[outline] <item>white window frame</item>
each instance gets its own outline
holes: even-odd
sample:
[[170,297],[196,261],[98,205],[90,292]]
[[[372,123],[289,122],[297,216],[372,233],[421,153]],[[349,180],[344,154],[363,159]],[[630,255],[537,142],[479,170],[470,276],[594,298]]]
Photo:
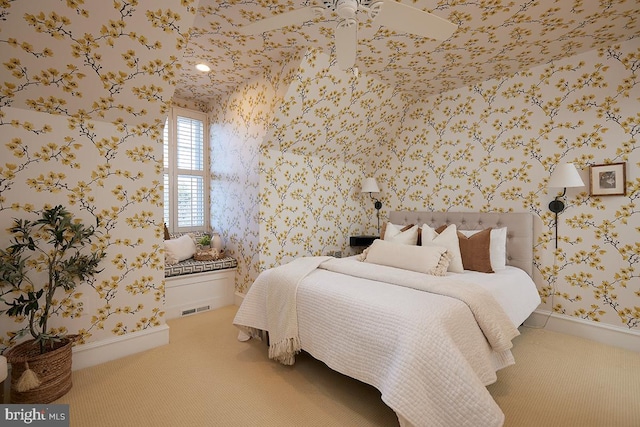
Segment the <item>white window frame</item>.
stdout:
[[[168,199],[169,209],[165,207],[163,214],[169,211],[169,218],[165,220],[168,230],[172,233],[178,233],[196,231],[207,231],[210,227],[210,196],[209,147],[208,122],[206,114],[198,111],[177,107],[172,107],[165,123],[165,131],[163,135],[163,147],[165,158],[163,164],[163,178],[168,175],[168,187],[164,185],[164,196],[165,206]],[[203,125],[203,170],[191,169],[178,169],[177,160],[178,153],[177,136],[177,129],[178,117],[182,117],[202,121]],[[202,177],[203,183],[204,219],[203,223],[190,226],[179,226],[178,221],[178,176],[189,176]]]

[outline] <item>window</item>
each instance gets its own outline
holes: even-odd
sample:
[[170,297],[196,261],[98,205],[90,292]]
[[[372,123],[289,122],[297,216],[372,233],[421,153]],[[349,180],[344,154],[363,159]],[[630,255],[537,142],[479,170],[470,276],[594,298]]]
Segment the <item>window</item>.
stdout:
[[174,107],[166,120],[164,130],[164,219],[170,231],[175,232],[181,232],[208,229],[209,218],[208,193],[208,171],[206,135],[207,135],[206,114],[194,111]]

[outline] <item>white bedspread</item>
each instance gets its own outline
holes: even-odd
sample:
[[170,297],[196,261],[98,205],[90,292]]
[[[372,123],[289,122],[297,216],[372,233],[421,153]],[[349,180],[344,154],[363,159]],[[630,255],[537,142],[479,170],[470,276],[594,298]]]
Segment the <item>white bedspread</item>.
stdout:
[[[504,415],[484,386],[496,381],[496,370],[513,363],[509,342],[517,333],[514,324],[504,325],[504,317],[484,319],[502,331],[495,336],[479,327],[476,318],[487,314],[474,314],[468,304],[459,299],[377,281],[317,268],[303,278],[294,280],[297,325],[300,347],[335,370],[374,386],[380,390],[383,399],[398,415],[400,419],[414,426],[499,426],[503,424]],[[257,329],[272,331],[274,327],[267,308],[269,280],[257,280],[247,294],[233,322],[247,333]],[[368,264],[366,268],[371,277],[390,276],[390,268]],[[361,263],[351,260],[327,263],[341,268],[348,263]],[[493,340],[499,351],[493,351],[487,338]],[[442,287],[442,278],[436,278],[437,287]],[[490,310],[501,310],[497,304]],[[448,285],[456,286],[455,280]]]

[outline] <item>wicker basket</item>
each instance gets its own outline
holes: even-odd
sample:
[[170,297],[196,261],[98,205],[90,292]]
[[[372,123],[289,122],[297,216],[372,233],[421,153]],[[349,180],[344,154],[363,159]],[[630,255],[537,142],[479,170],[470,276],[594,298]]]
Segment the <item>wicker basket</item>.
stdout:
[[[16,404],[26,403],[43,404],[52,402],[66,394],[72,387],[71,373],[72,361],[72,351],[73,337],[66,337],[61,342],[53,343],[53,349],[41,355],[39,345],[32,340],[21,343],[10,349],[6,356],[12,366],[11,373],[11,383],[10,402]],[[16,390],[16,385],[22,375],[27,369],[31,369],[37,376],[41,383],[38,387],[22,392]]]
[[213,248],[207,250],[199,251],[193,256],[194,260],[199,261],[214,261],[219,259],[223,257],[223,251]]

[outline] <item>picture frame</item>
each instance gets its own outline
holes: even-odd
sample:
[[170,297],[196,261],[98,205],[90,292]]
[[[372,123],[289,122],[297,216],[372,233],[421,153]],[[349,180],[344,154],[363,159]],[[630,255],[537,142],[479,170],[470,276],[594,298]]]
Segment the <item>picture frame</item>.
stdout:
[[595,165],[590,165],[589,170],[590,194],[592,196],[626,195],[626,163],[622,162],[620,163],[603,164]]

